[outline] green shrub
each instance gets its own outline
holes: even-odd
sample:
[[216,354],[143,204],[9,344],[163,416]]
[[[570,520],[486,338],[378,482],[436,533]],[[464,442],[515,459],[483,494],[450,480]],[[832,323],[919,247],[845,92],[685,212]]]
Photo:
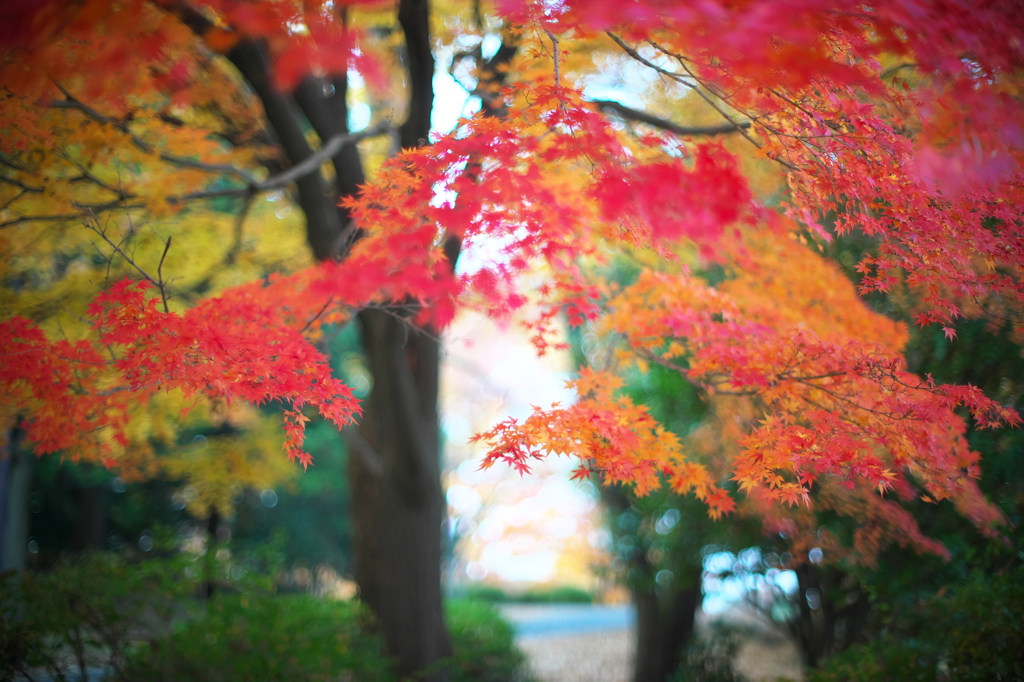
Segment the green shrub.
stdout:
[[487,585],[477,585],[473,584],[466,587],[461,590],[458,598],[466,600],[495,603],[501,603],[513,600],[503,589],[495,586]]
[[[357,602],[341,602],[304,595],[269,594],[272,584],[267,571],[238,569],[246,562],[222,562],[208,567],[203,557],[178,556],[137,562],[114,554],[91,554],[60,562],[51,572],[0,575],[0,682],[44,676],[54,680],[85,679],[90,669],[114,680],[228,682],[346,680],[373,682],[395,681],[394,664],[383,655],[383,646],[366,608]],[[515,648],[513,629],[490,604],[460,599],[445,605],[454,653],[448,661],[453,682],[529,682],[524,655]],[[208,568],[221,587],[211,600],[197,600]]]
[[188,579],[189,570],[198,577],[196,566],[185,557],[138,562],[114,554],[88,554],[63,561],[55,570],[45,573],[8,573],[0,576],[0,680],[25,679],[31,671],[42,672],[54,679],[62,680],[72,671],[81,678],[87,668],[119,669],[132,652],[133,642],[143,639],[158,638],[167,632],[167,623],[182,610],[187,595],[194,590],[196,584]]
[[694,637],[683,653],[683,659],[677,671],[669,678],[669,682],[743,682],[744,678],[734,671],[733,664],[740,646],[740,629],[721,623],[714,623],[708,633]]
[[593,603],[593,596],[585,590],[570,586],[560,586],[547,588],[534,588],[511,600],[526,603]]
[[473,600],[453,600],[446,603],[446,617],[452,643],[453,655],[450,660],[451,682],[526,682],[530,679],[526,666],[525,656],[515,647],[513,627],[504,620],[491,604]]
[[393,666],[382,654],[382,640],[371,632],[371,621],[365,608],[357,602],[325,600],[306,595],[233,594],[217,596],[208,602],[201,614],[178,625],[171,636],[140,652],[132,659],[121,677],[126,680],[144,679],[164,682],[305,681],[349,679],[370,682],[394,680]]
[[852,647],[826,661],[822,668],[811,673],[810,682],[865,681],[887,679],[915,682],[994,682],[1024,679],[1024,570],[1019,569],[999,575],[976,574],[947,593],[939,595],[907,612],[894,615],[881,637],[869,643]]
[[509,593],[499,587],[488,585],[469,585],[455,594],[457,598],[462,599],[494,603],[514,602],[519,603],[593,603],[593,597],[588,591],[572,586],[561,586],[533,588],[521,593]]

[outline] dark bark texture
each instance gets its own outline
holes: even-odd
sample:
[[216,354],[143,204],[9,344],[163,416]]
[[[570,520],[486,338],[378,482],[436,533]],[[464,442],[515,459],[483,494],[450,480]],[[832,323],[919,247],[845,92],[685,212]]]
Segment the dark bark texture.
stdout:
[[[448,677],[440,661],[451,653],[443,615],[440,571],[444,496],[441,488],[437,409],[439,361],[436,333],[413,324],[404,314],[376,309],[360,312],[358,320],[373,385],[359,430],[350,434],[349,470],[355,545],[356,578],[362,598],[376,614],[389,654],[397,658],[399,674],[422,680],[442,680]],[[265,46],[251,39],[238,44],[228,56],[262,102],[270,132],[293,168],[315,153],[305,136],[311,127],[322,141],[347,132],[347,84],[344,74],[328,79],[308,78],[291,94],[274,90]],[[317,260],[343,260],[360,233],[339,201],[355,194],[365,178],[357,146],[348,143],[332,159],[335,172],[333,186],[318,169],[296,180],[296,196],[305,216],[308,242]],[[404,63],[409,87],[409,114],[398,132],[403,148],[424,144],[428,139],[433,98],[434,59],[430,47],[428,0],[399,0],[397,18],[405,37]],[[211,28],[207,19],[181,2],[173,5],[180,18],[200,35]],[[453,264],[458,252],[457,244],[448,251]],[[394,310],[402,310],[404,302],[398,301]]]
[[[441,552],[444,497],[441,487],[438,425],[439,349],[435,332],[417,327],[398,313],[373,309],[360,312],[359,321],[367,362],[374,384],[366,403],[360,430],[364,454],[348,458],[352,493],[357,582],[363,598],[375,612],[381,624],[389,652],[398,657],[400,676],[418,673],[425,680],[447,680],[447,671],[437,663],[452,653],[443,613],[441,586]],[[406,39],[405,63],[409,78],[409,113],[399,132],[403,148],[427,143],[433,102],[434,59],[430,47],[428,0],[401,0],[397,15]],[[448,253],[454,266],[456,251]]]
[[30,519],[29,506],[33,467],[35,455],[27,449],[19,447],[25,433],[19,429],[12,429],[7,432],[6,444],[0,454],[0,572],[11,570],[20,571],[27,567],[27,549],[29,538]]
[[840,652],[863,639],[871,610],[868,596],[853,577],[834,566],[820,567],[805,563],[796,569],[799,584],[798,601],[799,617],[790,625],[807,665],[814,668],[831,655]]
[[[399,657],[399,674],[408,675],[426,668],[451,653],[443,616],[440,566],[444,497],[441,489],[437,421],[438,348],[436,339],[425,331],[411,331],[407,322],[381,310],[367,310],[359,315],[368,362],[375,384],[366,402],[360,430],[363,452],[349,457],[349,475],[353,498],[354,537],[356,549],[356,578],[361,595],[380,619],[389,652]],[[436,669],[422,679],[445,679],[444,670]]]
[[635,682],[657,682],[668,680],[679,667],[682,661],[682,653],[690,642],[693,634],[696,609],[702,599],[699,576],[693,586],[682,588],[672,586],[663,590],[649,589],[633,589],[632,593],[637,612],[636,635],[637,650],[634,677]]
[[[663,586],[656,583],[657,567],[650,562],[642,538],[637,537],[640,541],[626,559],[631,586],[631,592],[636,610],[636,656],[633,679],[637,682],[665,682],[677,671],[682,661],[683,652],[692,640],[697,606],[702,602],[700,567],[672,566],[675,578],[670,584]],[[621,487],[601,486],[602,499],[611,510],[621,513],[631,508],[630,498]]]

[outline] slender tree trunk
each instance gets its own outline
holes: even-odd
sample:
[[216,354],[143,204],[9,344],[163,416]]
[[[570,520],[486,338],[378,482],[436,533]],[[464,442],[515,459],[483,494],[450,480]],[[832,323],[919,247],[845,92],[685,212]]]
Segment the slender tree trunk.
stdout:
[[444,497],[441,489],[437,419],[438,347],[434,337],[383,311],[369,310],[359,314],[369,364],[375,383],[366,403],[356,451],[349,458],[356,555],[356,577],[361,596],[377,614],[390,654],[397,657],[401,676],[429,670],[420,680],[446,680],[446,672],[435,664],[451,652],[442,609],[441,576],[441,550]]
[[216,568],[217,534],[220,521],[220,515],[216,508],[211,506],[207,520],[207,527],[206,550],[204,560],[205,582],[203,589],[203,597],[208,600],[212,598],[216,591]]
[[637,612],[636,661],[634,672],[634,682],[661,682],[668,679],[680,666],[683,651],[690,642],[693,634],[696,610],[701,598],[700,580],[698,575],[692,587],[678,589],[667,588],[659,593],[654,589],[633,589],[633,597]]
[[[701,601],[701,570],[698,566],[688,570],[683,566],[672,567],[677,576],[671,585],[656,588],[656,569],[647,558],[646,549],[641,541],[627,560],[631,584],[631,592],[636,612],[636,655],[633,679],[637,682],[664,682],[679,668],[685,648],[691,643],[694,630],[696,610]],[[629,495],[621,486],[601,486],[602,501],[613,511],[621,513],[633,507]]]
[[78,552],[104,547],[107,531],[105,498],[106,486],[102,484],[97,485],[79,485],[77,493],[77,513],[70,545],[72,551]]
[[18,448],[22,433],[21,429],[11,429],[7,435],[7,443],[0,455],[0,572],[11,570],[21,571],[27,567],[27,548],[29,536],[29,504],[34,456],[31,452]]

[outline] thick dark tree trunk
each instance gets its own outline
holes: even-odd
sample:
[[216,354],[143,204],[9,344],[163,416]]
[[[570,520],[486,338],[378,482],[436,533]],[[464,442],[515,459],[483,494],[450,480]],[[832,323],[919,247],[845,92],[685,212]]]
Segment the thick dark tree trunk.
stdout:
[[[441,489],[437,422],[438,350],[435,335],[382,310],[367,310],[358,315],[373,385],[359,431],[345,430],[351,445],[349,467],[356,556],[356,577],[362,599],[376,612],[390,654],[398,658],[399,672],[406,676],[428,668],[429,673],[415,679],[440,680],[447,677],[437,662],[451,652],[442,609],[440,564],[444,499]],[[228,56],[261,100],[270,129],[293,167],[314,153],[305,135],[310,125],[322,141],[347,130],[346,81],[343,73],[328,81],[310,78],[291,94],[274,89],[265,47],[254,41],[241,41]],[[332,159],[335,171],[334,186],[317,169],[296,181],[297,197],[305,215],[308,241],[317,260],[343,260],[359,234],[346,210],[337,206],[342,198],[354,195],[364,177],[358,152],[354,144],[343,147]],[[397,16],[407,43],[403,61],[408,75],[409,111],[398,135],[404,148],[427,142],[433,102],[434,59],[431,51],[428,0],[399,0]],[[202,14],[177,4],[178,16],[200,35],[213,26]],[[453,244],[448,259],[454,264],[458,246]]]
[[[400,675],[410,675],[428,668],[451,653],[443,616],[440,566],[444,499],[440,483],[437,417],[438,351],[436,339],[388,313],[370,309],[359,315],[370,370],[375,382],[367,402],[359,434],[352,439],[355,451],[349,458],[356,555],[356,577],[361,596],[378,616],[390,654],[398,658]],[[434,667],[420,679],[439,680],[447,678],[444,670]]]
[[634,589],[633,597],[637,612],[636,661],[634,672],[634,682],[661,682],[668,679],[680,666],[683,651],[690,642],[693,634],[696,610],[701,598],[699,574],[692,587],[677,589],[668,588],[663,591]]
[[77,495],[77,515],[75,519],[73,533],[70,544],[72,551],[79,552],[91,549],[98,549],[105,545],[107,528],[106,521],[106,486],[102,484],[96,485],[83,485],[78,488]]
[[871,611],[868,595],[863,591],[852,577],[833,566],[820,567],[810,564],[804,564],[796,569],[799,586],[799,618],[791,627],[807,665],[813,668],[818,666],[828,657],[861,640]]
[[30,452],[18,447],[23,433],[20,429],[11,429],[7,435],[7,443],[0,455],[0,572],[11,570],[24,570],[27,565],[27,549],[29,538],[29,503],[34,455]]

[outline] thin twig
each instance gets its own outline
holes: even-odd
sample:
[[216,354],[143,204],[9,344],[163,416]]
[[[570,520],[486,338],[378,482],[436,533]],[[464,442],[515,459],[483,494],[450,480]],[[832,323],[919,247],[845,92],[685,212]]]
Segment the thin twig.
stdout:
[[[735,120],[697,84],[703,84],[686,65],[682,59],[678,60],[686,73],[682,74],[661,67],[646,58],[615,34],[609,31],[606,34],[632,58],[683,85],[694,92],[735,128],[746,140],[760,150],[761,145],[741,126],[741,122]],[[791,170],[798,171],[799,168],[784,160],[776,158],[777,162]]]
[[23,192],[38,193],[42,193],[45,189],[31,186],[24,183],[18,180],[4,176],[0,176],[0,181],[17,187],[23,190]]
[[168,236],[163,252],[158,265],[158,285],[161,295],[165,312],[169,314],[168,299],[162,275],[162,267],[167,254],[171,245],[172,236]]
[[225,257],[224,262],[229,265],[233,265],[241,249],[243,236],[244,223],[250,211],[255,199],[255,194],[249,192],[244,198],[242,208],[238,213],[234,222],[233,241],[231,246]]
[[332,293],[328,300],[314,316],[309,319],[300,331],[301,334],[307,331],[314,322],[321,317],[334,300],[334,294]]
[[203,191],[167,198],[167,203],[178,204],[197,199],[243,196],[250,193],[262,193],[282,188],[304,176],[313,172],[347,145],[388,133],[395,130],[391,124],[385,121],[357,133],[334,135],[315,153],[288,169],[263,181],[253,181],[244,188],[210,191]]
[[546,34],[552,42],[553,50],[554,72],[554,80],[557,88],[561,88],[560,69],[560,63],[559,42],[555,35],[549,30],[545,30]]
[[[91,226],[87,220],[84,224],[86,228],[96,233],[109,245],[113,248],[116,253],[122,256],[128,264],[132,266],[145,279],[156,286],[160,286],[158,280],[152,277],[127,254],[121,248],[119,244],[115,244],[106,234],[106,231],[99,228],[97,220],[97,226]],[[93,219],[95,222],[95,215]]]

